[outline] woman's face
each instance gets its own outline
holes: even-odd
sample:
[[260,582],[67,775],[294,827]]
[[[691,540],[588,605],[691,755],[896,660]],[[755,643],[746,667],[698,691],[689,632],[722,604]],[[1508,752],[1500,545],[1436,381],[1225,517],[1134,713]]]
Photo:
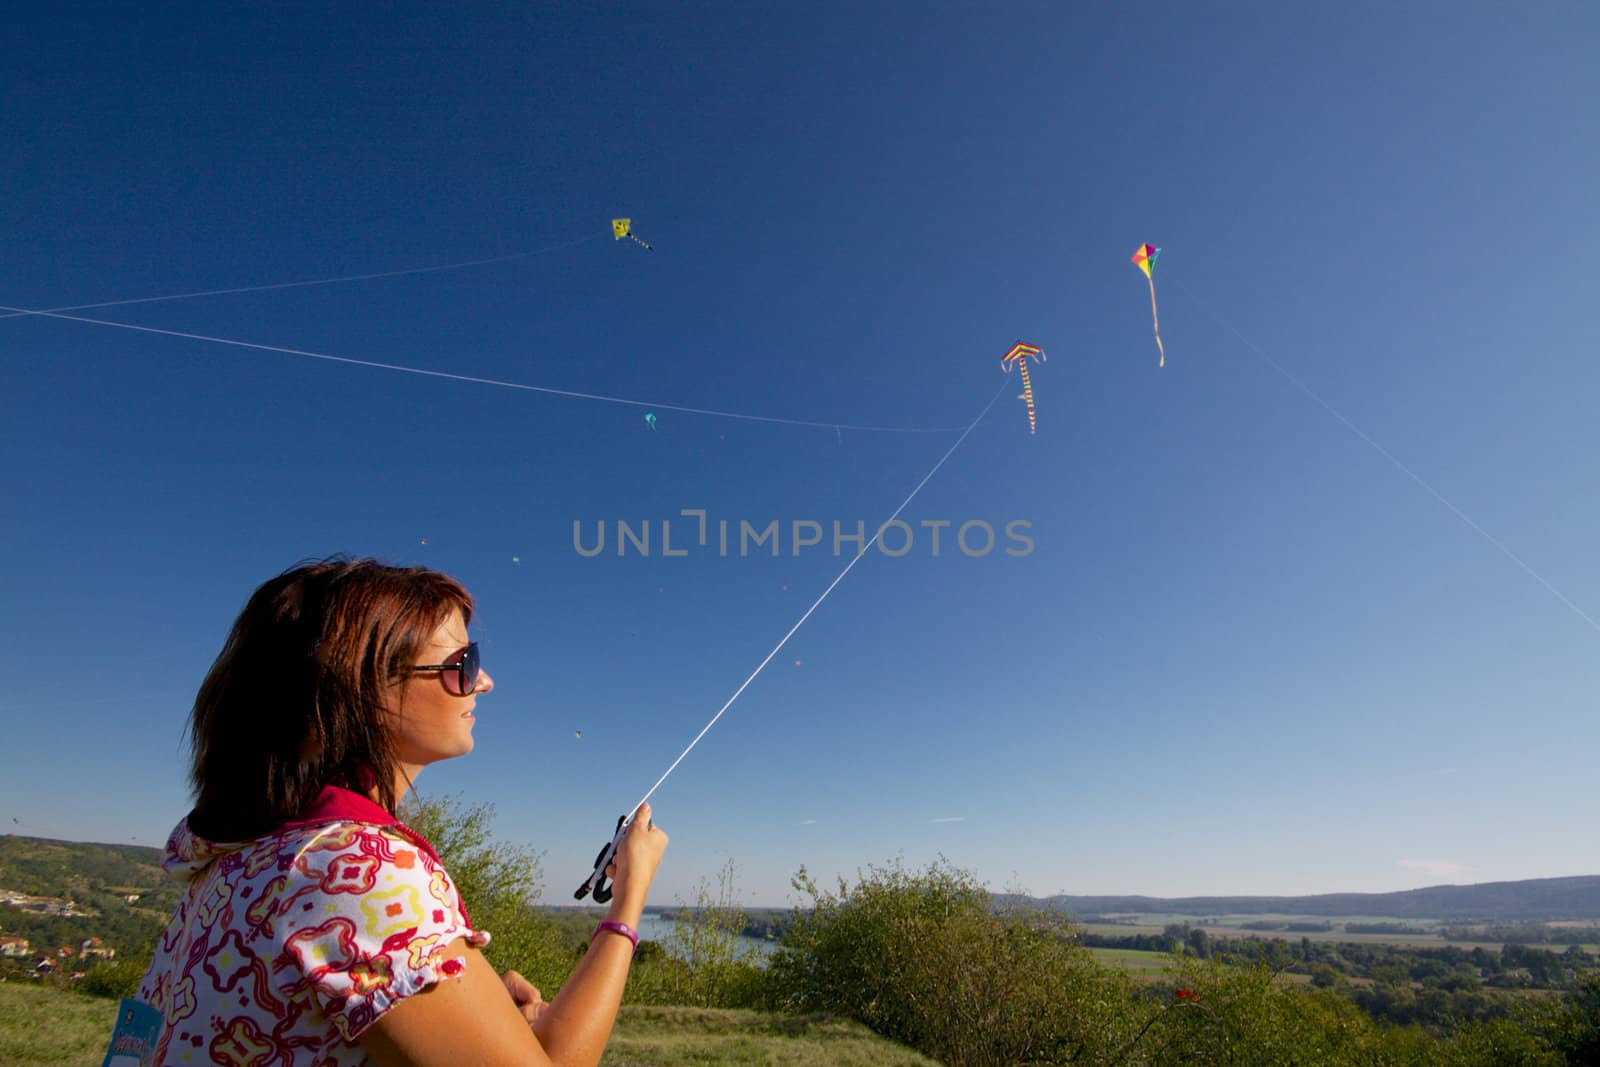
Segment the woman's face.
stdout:
[[[472,729],[477,695],[493,690],[493,681],[486,671],[480,670],[473,692],[461,697],[450,693],[439,671],[417,672],[397,686],[398,698],[386,712],[397,759],[411,779],[423,766],[470,752],[473,747]],[[456,663],[470,640],[460,610],[452,610],[421,652],[417,663],[431,665]]]

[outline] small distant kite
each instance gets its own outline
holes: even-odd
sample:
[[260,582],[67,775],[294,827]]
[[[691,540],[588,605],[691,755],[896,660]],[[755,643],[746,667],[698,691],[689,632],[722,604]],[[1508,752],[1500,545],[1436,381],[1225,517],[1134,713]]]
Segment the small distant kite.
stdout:
[[583,735],[581,730],[577,730],[575,733],[575,738],[581,740]]
[[513,556],[511,561],[515,564],[520,564],[520,556]]
[[656,428],[656,415],[652,412],[647,412],[644,417],[644,420],[653,432]]
[[1158,366],[1164,367],[1164,347],[1159,332],[1159,323],[1153,279],[1153,269],[1162,249],[1143,243],[1135,252],[1130,260],[1146,274],[1150,289],[1154,330],[1160,356]]
[[1014,364],[1020,369],[1023,391],[1019,396],[1026,404],[1030,433],[1034,434],[1036,425],[1034,404],[1027,364],[1029,357],[1041,362],[1045,361],[1045,355],[1039,347],[1018,341],[1002,360],[1002,368],[1009,374]]
[[640,239],[631,232],[631,219],[625,218],[612,219],[614,239],[619,240],[626,238],[633,241],[648,251],[653,251],[652,246]]

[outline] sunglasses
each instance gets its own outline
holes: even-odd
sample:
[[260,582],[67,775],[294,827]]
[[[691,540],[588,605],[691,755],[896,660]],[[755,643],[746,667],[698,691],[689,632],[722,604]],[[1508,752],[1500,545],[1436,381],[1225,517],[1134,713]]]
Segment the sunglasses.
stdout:
[[453,695],[468,696],[474,691],[480,671],[479,647],[477,642],[473,642],[450,657],[454,662],[438,665],[420,665],[412,668],[414,672],[440,672],[445,689]]

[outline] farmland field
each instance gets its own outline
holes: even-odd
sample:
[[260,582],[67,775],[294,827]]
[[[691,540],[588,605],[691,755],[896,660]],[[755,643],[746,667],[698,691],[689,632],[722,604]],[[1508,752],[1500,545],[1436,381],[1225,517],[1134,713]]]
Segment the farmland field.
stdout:
[[1163,973],[1170,967],[1172,960],[1166,953],[1145,950],[1106,948],[1090,948],[1090,952],[1099,963],[1108,967],[1117,967],[1136,975]]
[[[1445,939],[1435,933],[1346,933],[1345,924],[1394,923],[1414,928],[1441,929],[1445,926],[1436,920],[1400,919],[1382,916],[1344,916],[1333,919],[1316,916],[1278,914],[1198,915],[1154,913],[1128,913],[1100,918],[1117,920],[1077,923],[1086,933],[1111,937],[1146,936],[1160,933],[1166,926],[1185,923],[1214,937],[1281,939],[1295,942],[1303,937],[1315,942],[1338,942],[1415,947],[1434,947],[1455,946],[1469,951],[1479,947],[1498,953],[1504,944],[1499,941]],[[1244,930],[1246,923],[1312,924],[1326,922],[1332,926],[1331,930]],[[1564,951],[1567,945],[1541,944],[1534,947]],[[1583,950],[1595,955],[1600,946],[1584,945]],[[1590,923],[1549,923],[1552,928]]]

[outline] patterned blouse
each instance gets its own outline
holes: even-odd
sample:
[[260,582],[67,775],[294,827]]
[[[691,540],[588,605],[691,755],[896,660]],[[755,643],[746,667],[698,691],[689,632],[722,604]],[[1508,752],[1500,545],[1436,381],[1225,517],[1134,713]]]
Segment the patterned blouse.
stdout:
[[137,996],[165,1018],[155,1058],[159,1065],[217,1064],[333,1067],[366,1062],[358,1036],[401,999],[463,972],[464,958],[446,958],[444,949],[460,937],[476,948],[488,944],[490,934],[474,930],[457,891],[428,842],[356,792],[327,787],[308,817],[250,842],[218,843],[199,838],[180,822],[168,842],[164,867],[190,887],[160,939]]

